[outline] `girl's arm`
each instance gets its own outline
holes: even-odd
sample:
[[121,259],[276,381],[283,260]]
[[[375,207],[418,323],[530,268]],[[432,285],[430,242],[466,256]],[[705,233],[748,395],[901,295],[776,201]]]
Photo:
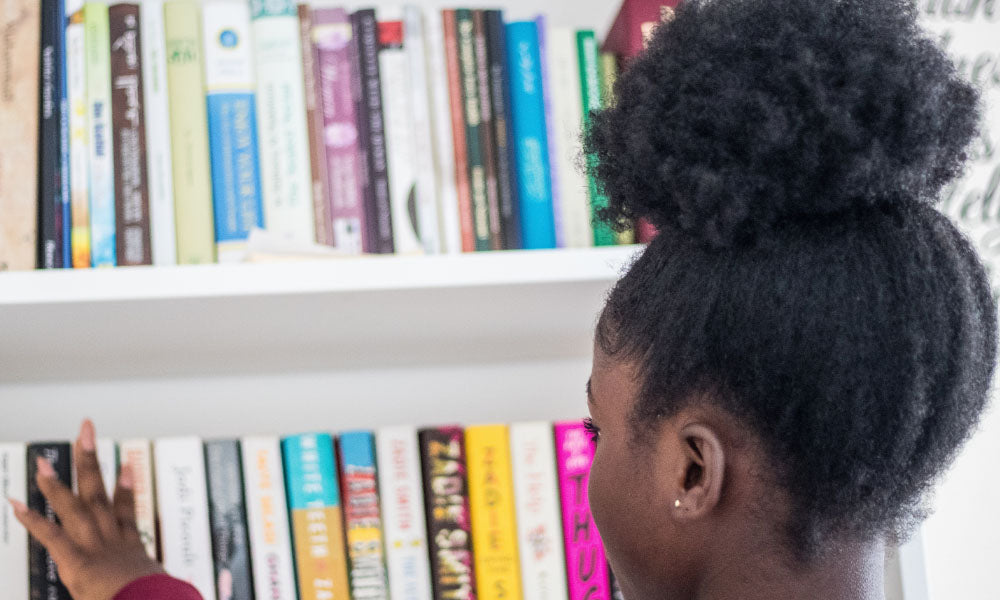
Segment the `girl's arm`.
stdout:
[[201,596],[193,586],[163,574],[144,577],[136,580],[129,584],[115,595],[113,600],[202,600]]

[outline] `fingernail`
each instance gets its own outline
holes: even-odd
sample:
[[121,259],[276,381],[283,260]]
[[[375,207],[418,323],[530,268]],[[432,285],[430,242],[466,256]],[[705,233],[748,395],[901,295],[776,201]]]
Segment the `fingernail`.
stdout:
[[119,476],[119,486],[124,489],[128,490],[132,490],[134,486],[134,482],[130,465],[127,464],[122,467]]
[[56,474],[50,462],[46,459],[42,457],[38,457],[36,462],[39,476],[46,478],[55,478]]
[[27,506],[23,503],[19,501],[12,498],[7,498],[8,501],[12,507],[14,511],[15,515],[21,517],[27,514],[28,510]]
[[93,423],[89,419],[85,419],[81,427],[79,441],[81,449],[87,452],[94,452],[96,448],[95,431]]

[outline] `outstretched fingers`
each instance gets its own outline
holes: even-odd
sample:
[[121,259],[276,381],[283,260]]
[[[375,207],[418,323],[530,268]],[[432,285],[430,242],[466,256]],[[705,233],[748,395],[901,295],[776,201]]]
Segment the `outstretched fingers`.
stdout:
[[113,513],[120,535],[129,542],[141,543],[141,535],[137,527],[134,491],[134,478],[131,465],[125,464],[121,469],[113,499]]
[[77,554],[77,548],[63,528],[34,511],[30,510],[25,504],[13,499],[8,499],[18,520],[35,539],[42,544],[57,563],[62,564]]
[[62,527],[73,542],[78,545],[86,547],[92,547],[100,543],[102,538],[99,530],[89,512],[80,499],[65,485],[58,478],[50,462],[42,457],[38,457],[36,479],[37,485],[61,523]]
[[79,492],[79,497],[85,509],[90,513],[101,533],[106,537],[113,535],[116,530],[116,524],[111,509],[111,505],[106,492],[96,451],[96,437],[94,425],[91,421],[85,420],[81,427],[79,435],[73,447],[74,457],[77,470],[77,484]]

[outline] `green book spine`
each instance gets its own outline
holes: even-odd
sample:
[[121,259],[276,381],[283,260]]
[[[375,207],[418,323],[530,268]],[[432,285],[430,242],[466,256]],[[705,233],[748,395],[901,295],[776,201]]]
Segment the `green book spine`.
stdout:
[[197,2],[189,0],[172,0],[164,4],[164,23],[167,54],[167,75],[178,260],[180,264],[210,263],[215,261],[215,245],[205,87],[203,69],[200,8]]
[[[591,113],[602,108],[601,86],[602,78],[597,41],[593,30],[577,31],[577,47],[579,59],[581,82],[584,132],[588,131],[591,124]],[[594,246],[607,246],[616,244],[615,232],[606,224],[597,219],[597,211],[608,205],[608,199],[599,188],[594,174],[597,164],[596,156],[588,155],[586,159],[591,210],[593,216]]]
[[[619,71],[619,65],[617,56],[609,52],[601,52],[600,57],[601,89],[603,107],[611,107],[615,103],[614,92],[614,87]],[[635,230],[631,227],[620,232],[614,232],[616,245],[629,245],[635,243]]]
[[468,167],[471,191],[473,226],[476,251],[492,250],[490,221],[485,159],[481,139],[482,117],[480,101],[474,18],[472,10],[458,9],[456,12],[461,86],[466,130]]

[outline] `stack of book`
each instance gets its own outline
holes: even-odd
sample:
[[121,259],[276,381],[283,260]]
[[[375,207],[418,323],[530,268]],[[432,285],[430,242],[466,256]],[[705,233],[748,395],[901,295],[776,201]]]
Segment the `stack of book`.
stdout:
[[9,0],[5,64],[17,64],[0,115],[0,269],[192,264],[241,259],[250,231],[260,228],[293,247],[319,243],[343,253],[437,253],[608,245],[634,242],[631,228],[620,234],[592,218],[606,200],[590,173],[594,161],[581,155],[581,136],[592,112],[609,103],[619,57],[600,51],[594,32],[555,26],[544,18],[508,23],[500,10],[348,10],[285,0],[150,0],[137,3],[78,0]]
[[[484,600],[506,598],[579,600],[610,597],[612,583],[599,536],[590,513],[586,484],[595,446],[586,424],[576,421],[553,424],[541,422],[463,427],[391,427],[370,431],[246,437],[236,440],[209,441],[193,438],[98,440],[97,450],[108,490],[113,488],[119,466],[128,465],[133,475],[137,522],[149,556],[158,558],[170,574],[194,584],[206,600],[231,598],[268,600],[375,598]],[[0,573],[5,599],[69,598],[44,548],[31,540],[14,520],[10,506],[0,507]],[[0,444],[0,490],[5,496],[25,500],[31,508],[55,518],[34,483],[37,456],[48,459],[67,486],[73,478],[69,443]]]

